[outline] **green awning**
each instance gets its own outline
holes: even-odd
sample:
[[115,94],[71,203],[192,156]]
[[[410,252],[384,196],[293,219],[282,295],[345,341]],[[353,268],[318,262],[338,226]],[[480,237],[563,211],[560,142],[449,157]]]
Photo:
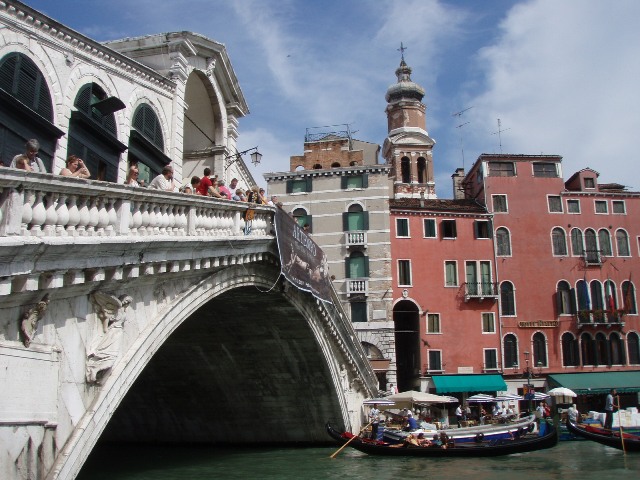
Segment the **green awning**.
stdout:
[[461,374],[459,375],[438,375],[431,377],[436,389],[436,393],[465,392],[487,392],[506,391],[507,387],[501,375],[497,374]]
[[628,392],[640,392],[640,371],[618,371],[616,372],[582,373],[570,374],[553,374],[548,376],[548,380],[549,388],[559,387],[559,386],[568,388],[579,394],[596,394],[607,393],[610,389],[615,388],[619,393]]

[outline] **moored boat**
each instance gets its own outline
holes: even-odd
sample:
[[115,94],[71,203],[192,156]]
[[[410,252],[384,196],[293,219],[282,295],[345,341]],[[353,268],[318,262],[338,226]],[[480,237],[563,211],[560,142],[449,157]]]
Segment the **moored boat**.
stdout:
[[483,440],[479,442],[469,442],[458,444],[455,440],[445,443],[445,446],[420,446],[409,444],[395,444],[362,438],[354,435],[349,432],[340,432],[327,423],[326,428],[330,436],[343,445],[347,443],[352,448],[371,455],[394,456],[441,457],[482,457],[497,456],[534,451],[554,447],[558,441],[557,430],[552,425],[543,423],[540,433],[527,433],[521,436],[517,435],[509,439]]
[[625,432],[623,427],[622,438],[619,430],[614,429],[610,430],[596,427],[585,424],[576,424],[567,419],[566,425],[569,432],[586,439],[591,440],[616,449],[628,451],[640,452],[640,436]]

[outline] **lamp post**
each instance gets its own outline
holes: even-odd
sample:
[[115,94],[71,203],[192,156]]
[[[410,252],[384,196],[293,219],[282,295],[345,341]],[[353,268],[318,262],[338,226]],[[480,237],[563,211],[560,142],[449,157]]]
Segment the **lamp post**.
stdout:
[[529,358],[530,352],[526,351],[524,353],[526,365],[527,379],[527,390],[528,406],[529,412],[532,412],[532,403],[533,395],[531,391],[531,371],[529,363]]
[[224,170],[226,171],[232,164],[241,159],[244,154],[251,152],[251,161],[255,167],[260,163],[262,157],[262,153],[258,152],[258,146],[246,150],[229,155],[224,159]]

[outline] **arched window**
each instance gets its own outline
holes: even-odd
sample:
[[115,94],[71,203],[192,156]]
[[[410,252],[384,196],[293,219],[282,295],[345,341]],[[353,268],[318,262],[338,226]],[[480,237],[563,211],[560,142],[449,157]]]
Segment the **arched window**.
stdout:
[[609,257],[612,256],[612,250],[610,232],[606,229],[600,229],[598,232],[598,237],[601,255]]
[[609,347],[606,336],[602,332],[598,332],[595,337],[596,355],[596,365],[611,365],[611,361],[609,351]]
[[139,171],[138,180],[144,180],[147,184],[161,172],[164,167],[171,162],[170,158],[164,154],[164,142],[163,135],[160,123],[153,108],[147,104],[141,104],[137,108],[134,114],[132,124],[132,129],[130,133],[128,159],[130,164],[137,163]]
[[72,111],[69,128],[68,154],[83,158],[92,175],[95,179],[116,182],[120,155],[128,148],[117,139],[116,122],[114,112],[124,108],[124,104],[115,97],[108,97],[104,90],[96,83],[90,83],[81,87],[73,103],[77,110]]
[[348,207],[348,211],[343,213],[343,231],[361,231],[369,229],[368,212],[365,212],[360,204],[353,204]]
[[346,278],[365,278],[369,276],[368,257],[365,256],[363,252],[359,251],[353,251],[350,255],[346,260]]
[[379,348],[372,344],[367,342],[361,342],[364,351],[368,359],[373,360],[380,360],[385,358],[382,352]]
[[338,162],[333,162],[331,165],[332,168],[340,168],[341,166],[342,165]]
[[615,332],[610,334],[609,340],[611,356],[611,364],[616,365],[625,365],[624,345],[620,336]]
[[426,183],[427,181],[426,162],[425,158],[421,157],[419,157],[417,161],[418,179],[418,183]]
[[500,290],[500,295],[502,315],[516,316],[515,302],[515,298],[513,285],[510,281],[506,281],[501,283]]
[[579,366],[579,345],[577,340],[573,334],[569,332],[567,332],[562,335],[561,343],[562,341],[563,366],[567,367],[570,366]]
[[559,281],[557,287],[556,296],[558,315],[566,315],[575,313],[574,301],[572,303],[572,294],[569,282],[563,281]]
[[503,341],[504,347],[504,364],[505,368],[512,368],[518,366],[518,358],[517,339],[515,335],[511,334],[506,334]]
[[591,304],[593,312],[595,322],[605,322],[604,316],[602,312],[605,309],[604,304],[602,284],[597,280],[592,280],[590,283],[590,292]]
[[401,179],[402,183],[409,183],[411,182],[410,159],[407,157],[403,157],[401,160]]
[[506,228],[501,227],[496,230],[496,254],[499,256],[510,256],[511,254],[510,236],[509,232]]
[[313,169],[321,169],[323,168],[321,164],[315,164],[313,167]]
[[596,232],[592,229],[587,229],[584,234],[585,244],[585,251],[587,262],[592,263],[600,263],[599,258],[599,253],[597,237]]
[[580,337],[581,341],[582,366],[591,366],[596,365],[595,358],[595,345],[592,336],[588,333],[584,332]]
[[635,332],[630,332],[627,336],[627,341],[629,360],[629,364],[634,365],[640,365],[640,336]]
[[604,282],[605,302],[605,309],[611,312],[618,308],[618,301],[617,297],[615,283],[611,280],[607,280]]
[[14,52],[6,55],[0,60],[0,157],[8,165],[14,156],[25,151],[25,143],[32,138],[38,139],[40,146],[39,156],[43,162],[48,172],[51,172],[52,162],[57,141],[64,133],[53,124],[53,104],[46,80],[37,65],[28,57],[21,53]]
[[306,225],[310,226],[309,227],[308,233],[310,233],[312,229],[312,216],[308,214],[304,208],[299,207],[293,210],[292,214],[295,220],[302,229]]
[[536,332],[533,336],[533,356],[534,366],[539,367],[544,367],[548,366],[547,360],[546,337],[540,332]]
[[589,293],[589,288],[587,282],[583,280],[579,280],[576,285],[576,290],[579,319],[580,323],[590,323],[590,315],[591,305]]
[[628,281],[623,281],[622,286],[623,302],[624,308],[627,314],[637,314],[637,308],[636,299],[635,288],[632,282]]
[[557,227],[552,230],[552,236],[553,256],[567,256],[567,251],[566,236],[564,230],[561,228]]
[[630,256],[630,251],[628,235],[626,231],[621,229],[616,231],[616,241],[618,253],[618,256]]
[[573,228],[571,231],[571,236],[572,254],[575,256],[584,256],[584,248],[582,231],[578,228]]

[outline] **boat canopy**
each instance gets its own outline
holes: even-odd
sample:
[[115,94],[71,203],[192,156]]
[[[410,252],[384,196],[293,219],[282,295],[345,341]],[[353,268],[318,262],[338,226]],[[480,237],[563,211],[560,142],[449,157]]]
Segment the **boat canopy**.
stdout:
[[548,376],[548,383],[550,387],[566,387],[578,394],[595,394],[608,393],[610,389],[615,388],[619,393],[636,392],[640,392],[640,371],[619,371],[617,372],[579,373],[571,374],[553,374]]
[[434,383],[436,390],[438,394],[454,392],[489,392],[506,391],[507,387],[502,375],[496,374],[461,374],[457,375],[437,375],[430,378]]

